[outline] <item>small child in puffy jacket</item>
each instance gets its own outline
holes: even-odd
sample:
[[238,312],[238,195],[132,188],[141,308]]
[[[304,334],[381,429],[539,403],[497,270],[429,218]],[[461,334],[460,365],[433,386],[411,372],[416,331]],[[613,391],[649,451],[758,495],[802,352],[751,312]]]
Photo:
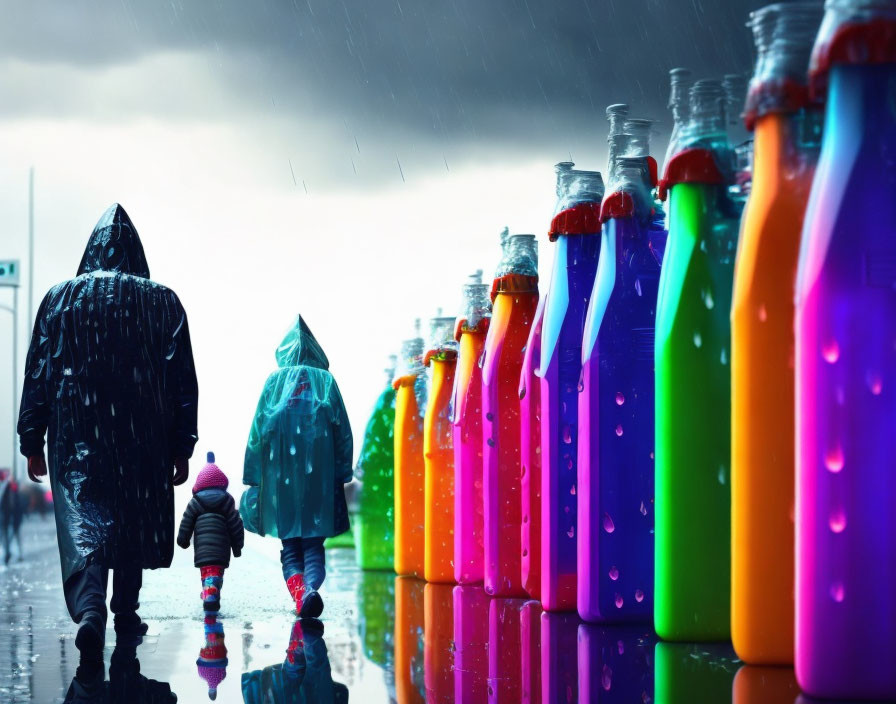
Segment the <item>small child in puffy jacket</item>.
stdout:
[[205,612],[216,614],[220,608],[220,590],[222,586],[224,569],[229,567],[231,550],[234,557],[239,557],[244,543],[244,530],[242,520],[231,495],[227,491],[228,479],[215,463],[214,453],[208,452],[207,463],[199,473],[192,491],[194,495],[184,512],[177,539],[178,545],[185,549],[189,547],[192,535],[194,544],[194,565],[199,568],[202,582],[202,598]]

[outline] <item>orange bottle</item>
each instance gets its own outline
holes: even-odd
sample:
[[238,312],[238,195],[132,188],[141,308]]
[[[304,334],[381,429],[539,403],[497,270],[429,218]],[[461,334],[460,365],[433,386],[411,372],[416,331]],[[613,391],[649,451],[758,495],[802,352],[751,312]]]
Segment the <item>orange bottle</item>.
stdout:
[[396,390],[394,445],[395,550],[394,567],[397,574],[424,577],[424,494],[423,420],[422,412],[425,407],[426,390],[423,363],[423,340],[419,336],[419,319],[416,324],[418,335],[403,342],[397,375],[393,385]]
[[451,317],[435,317],[430,322],[430,340],[423,364],[431,369],[431,380],[423,427],[423,450],[425,471],[424,576],[427,582],[454,583],[454,463],[453,428],[449,411],[458,355],[454,332],[455,319]]
[[[794,645],[794,406],[794,293],[802,224],[818,154],[822,115],[806,102],[805,76],[812,42],[821,18],[821,7],[809,3],[771,5],[750,16],[759,56],[745,111],[747,126],[754,130],[753,183],[743,217],[735,273],[732,312],[732,461],[731,465],[732,505],[731,629],[733,646],[741,659],[753,665],[792,664]],[[788,43],[771,41],[786,27]],[[797,35],[797,26],[803,27],[803,35]]]

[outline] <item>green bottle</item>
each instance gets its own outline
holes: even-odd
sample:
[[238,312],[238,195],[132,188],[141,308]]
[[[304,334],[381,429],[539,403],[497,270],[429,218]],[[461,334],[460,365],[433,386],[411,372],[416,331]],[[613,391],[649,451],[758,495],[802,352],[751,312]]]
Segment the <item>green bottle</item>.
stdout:
[[395,391],[392,384],[397,356],[391,355],[390,366],[386,369],[387,385],[378,398],[366,428],[356,474],[361,483],[359,494],[359,509],[356,519],[356,556],[359,568],[393,570],[394,548],[394,445]]
[[655,581],[655,630],[665,640],[727,640],[730,633],[730,318],[734,262],[742,201],[734,195],[734,156],[725,132],[725,92],[719,81],[698,81],[691,89],[691,118],[681,131],[679,149],[666,166],[663,189],[668,195],[668,235],[659,287],[656,322]]

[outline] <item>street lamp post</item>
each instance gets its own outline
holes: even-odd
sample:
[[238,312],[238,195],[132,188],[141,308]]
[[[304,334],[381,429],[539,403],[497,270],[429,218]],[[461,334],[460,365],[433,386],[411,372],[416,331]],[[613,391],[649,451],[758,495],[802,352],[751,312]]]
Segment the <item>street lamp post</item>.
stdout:
[[0,287],[13,288],[13,306],[0,304],[0,308],[9,311],[13,315],[12,356],[12,386],[11,390],[12,404],[12,413],[11,420],[12,434],[11,473],[13,481],[17,481],[17,440],[16,419],[18,411],[18,312],[19,260],[0,260]]

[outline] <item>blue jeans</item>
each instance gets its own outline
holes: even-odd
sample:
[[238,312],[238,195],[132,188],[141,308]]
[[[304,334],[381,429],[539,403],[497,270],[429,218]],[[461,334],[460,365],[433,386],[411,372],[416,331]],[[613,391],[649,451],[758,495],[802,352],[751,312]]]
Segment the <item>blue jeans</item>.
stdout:
[[320,589],[325,577],[325,564],[324,537],[314,538],[289,538],[282,541],[281,560],[283,575],[285,580],[296,574],[303,574],[306,586],[314,590]]

